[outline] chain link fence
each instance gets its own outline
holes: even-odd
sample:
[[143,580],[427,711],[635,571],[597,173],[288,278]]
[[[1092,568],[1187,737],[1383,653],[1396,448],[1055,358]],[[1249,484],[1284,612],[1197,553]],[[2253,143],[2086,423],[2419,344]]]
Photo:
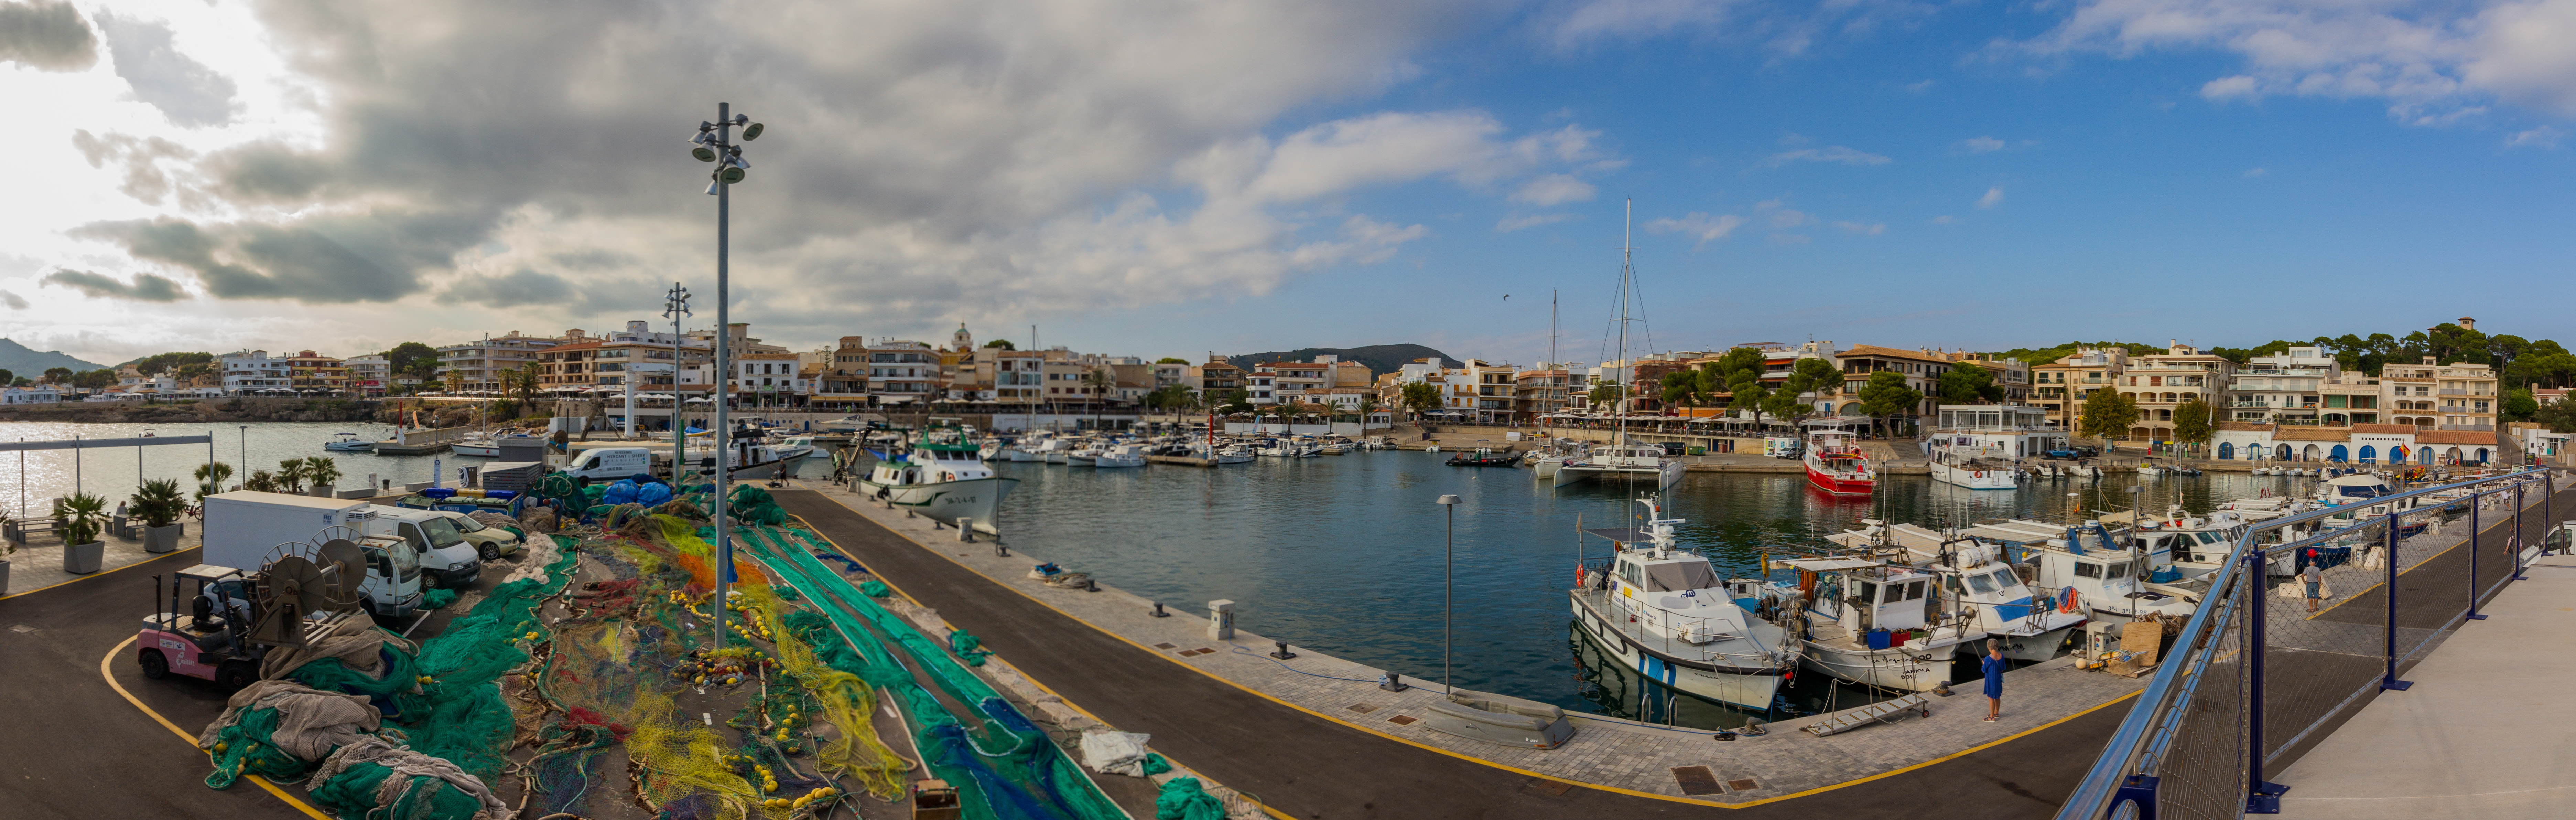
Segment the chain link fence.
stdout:
[[2551,498],[2561,482],[2547,471],[2526,471],[2392,493],[2361,479],[2331,482],[2320,489],[2331,506],[2256,523],[2243,535],[2158,672],[2057,818],[2233,818],[2276,811],[2281,788],[2264,780],[2297,759],[2380,692],[2407,688],[2401,672],[2476,614],[2475,607],[2514,579],[2529,546],[2536,549],[2569,504]]

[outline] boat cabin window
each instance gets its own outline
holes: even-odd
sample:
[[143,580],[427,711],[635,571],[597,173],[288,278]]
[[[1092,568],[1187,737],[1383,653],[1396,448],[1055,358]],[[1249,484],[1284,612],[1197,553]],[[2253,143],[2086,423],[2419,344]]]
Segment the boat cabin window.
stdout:
[[1863,581],[1857,586],[1857,597],[1864,602],[1876,602],[1877,584]]
[[2079,561],[2074,564],[2074,574],[2080,578],[2101,578],[2103,573],[2101,564]]
[[2200,543],[2205,545],[2210,544],[2218,544],[2224,542],[2224,536],[2215,532],[2201,532],[2196,534]]
[[2338,495],[2342,497],[2363,498],[2376,497],[2383,494],[2381,485],[2345,485],[2338,487]]
[[2127,577],[2130,564],[2126,562],[2108,564],[2108,569],[2107,578],[2116,580]]
[[1620,566],[1621,577],[1631,586],[1644,587],[1639,566],[1632,562],[1622,562]]
[[1920,600],[1923,596],[1926,584],[1920,581],[1902,584],[1903,599],[1897,598],[1898,591],[1897,587],[1892,587],[1887,600],[1891,602],[1901,600]]
[[1990,577],[1999,590],[2007,590],[2019,583],[2019,579],[2009,570],[1997,570]]
[[1681,591],[1716,587],[1718,583],[1711,566],[1705,561],[1690,560],[1644,566],[1647,577],[1646,585],[1650,591]]
[[1997,588],[1990,575],[1967,575],[1966,579],[1970,587],[1974,592],[1982,594],[1990,594],[1996,592]]

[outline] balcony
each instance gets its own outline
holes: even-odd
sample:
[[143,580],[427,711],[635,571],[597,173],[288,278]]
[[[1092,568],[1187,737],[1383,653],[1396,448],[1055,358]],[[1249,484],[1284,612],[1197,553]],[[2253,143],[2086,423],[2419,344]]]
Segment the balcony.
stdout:
[[2437,395],[2450,396],[2468,395],[2466,389],[2441,389],[2437,391]]
[[2495,429],[2493,425],[2485,424],[2468,425],[2458,424],[2446,424],[2438,426],[2440,431],[2462,431],[2491,432]]

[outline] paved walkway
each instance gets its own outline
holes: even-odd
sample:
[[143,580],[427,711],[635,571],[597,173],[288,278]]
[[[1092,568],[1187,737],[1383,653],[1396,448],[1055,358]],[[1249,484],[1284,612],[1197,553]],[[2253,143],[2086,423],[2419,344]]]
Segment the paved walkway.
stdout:
[[[954,533],[818,484],[803,484],[820,492],[781,492],[778,500],[948,620],[977,634],[1045,685],[1121,728],[1151,733],[1164,753],[1299,817],[1365,814],[1418,817],[1642,816],[1758,806],[1757,815],[1882,808],[1895,799],[1939,817],[2047,816],[2122,711],[2103,707],[2123,701],[2142,681],[2076,671],[2062,660],[2011,672],[2005,721],[1984,724],[1981,698],[1935,698],[1932,715],[1819,739],[1794,730],[1813,719],[1778,723],[1768,736],[1720,743],[1708,733],[1586,716],[1573,743],[1553,751],[1508,748],[1461,739],[1423,728],[1417,720],[1438,697],[1426,688],[1388,694],[1373,685],[1381,671],[1298,648],[1299,658],[1283,662],[1266,657],[1274,642],[1242,628],[1230,642],[1207,638],[1204,602],[1163,602],[1174,617],[1152,618],[1152,602],[1106,587],[1100,592],[1053,589],[1026,578],[1030,565],[1047,560],[1041,545],[1018,545],[1001,557],[991,543],[961,544]],[[1704,766],[1722,784],[1719,791],[1685,795],[1673,769]],[[1448,784],[1430,792],[1408,784]]]
[[2378,819],[2567,817],[2576,798],[2576,732],[2576,699],[2565,698],[2557,688],[2576,674],[2576,656],[2559,650],[2576,624],[2576,558],[2548,555],[2524,573],[2529,580],[2512,583],[2481,608],[2491,619],[2462,626],[2404,676],[2415,684],[2409,691],[2383,693],[2275,779],[2293,788],[2284,798],[2282,818]]
[[[98,572],[77,575],[62,570],[63,546],[58,537],[48,534],[34,535],[9,558],[11,564],[6,589],[0,589],[0,600],[37,591],[79,579],[115,571],[162,555],[146,552],[138,527],[137,537],[128,539],[109,534],[101,536],[105,544]],[[201,546],[199,521],[183,521],[182,535],[176,551],[192,549]]]

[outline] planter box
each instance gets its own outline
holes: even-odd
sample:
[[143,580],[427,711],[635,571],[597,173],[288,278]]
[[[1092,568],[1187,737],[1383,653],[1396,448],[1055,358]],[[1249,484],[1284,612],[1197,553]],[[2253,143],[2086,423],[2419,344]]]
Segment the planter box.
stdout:
[[63,547],[63,563],[62,567],[65,572],[77,575],[83,575],[98,572],[102,565],[105,541],[94,541],[86,544],[68,544]]
[[175,523],[165,527],[144,527],[145,550],[149,553],[166,553],[174,551],[178,548],[179,541],[184,529],[184,523]]
[[316,485],[308,489],[306,494],[312,497],[325,498],[334,498],[334,487],[331,485]]
[[7,559],[0,559],[0,595],[4,595],[8,593],[9,574],[11,566],[11,561]]

